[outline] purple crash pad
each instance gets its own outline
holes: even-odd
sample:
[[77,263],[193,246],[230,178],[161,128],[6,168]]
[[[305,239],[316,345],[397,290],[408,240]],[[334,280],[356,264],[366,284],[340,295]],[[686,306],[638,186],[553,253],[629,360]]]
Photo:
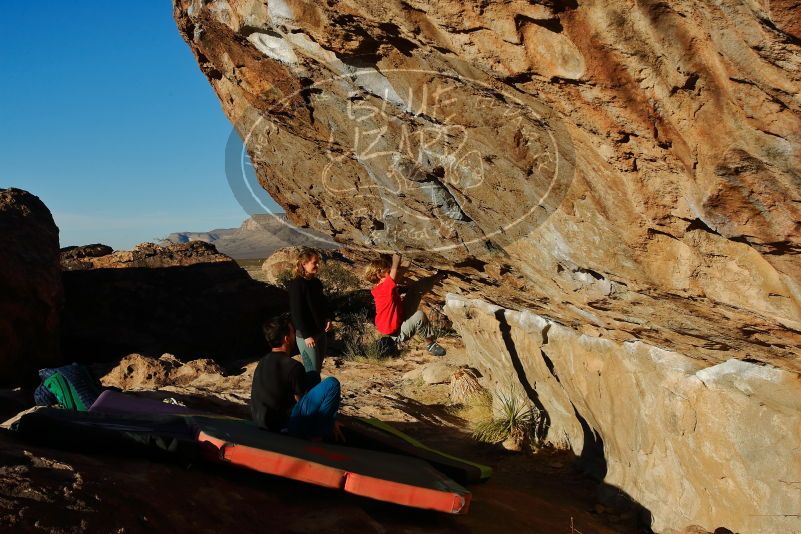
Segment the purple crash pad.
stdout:
[[107,390],[102,392],[89,409],[90,412],[113,414],[200,414],[200,412],[185,407],[161,402],[157,400],[144,398],[122,393],[112,390]]

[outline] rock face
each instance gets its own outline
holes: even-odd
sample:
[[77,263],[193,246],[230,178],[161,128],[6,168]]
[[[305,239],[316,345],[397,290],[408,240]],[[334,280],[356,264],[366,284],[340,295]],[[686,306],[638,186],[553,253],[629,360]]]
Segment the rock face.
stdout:
[[[288,272],[292,273],[296,265],[298,255],[306,246],[289,246],[277,250],[262,263],[261,269],[266,280],[273,285],[281,285],[287,281],[281,279],[282,276],[286,276]],[[333,264],[338,264],[340,268],[349,270],[353,269],[352,264],[347,258],[337,251],[323,248],[311,247],[321,253],[321,258],[323,262],[323,268],[320,277],[324,276],[326,266]]]
[[[775,380],[790,391],[801,368],[801,46],[797,2],[724,0],[714,3],[604,0],[596,2],[554,1],[467,2],[416,0],[313,2],[299,0],[237,1],[175,0],[177,25],[247,146],[259,183],[282,205],[293,222],[327,233],[362,256],[400,248],[418,264],[452,273],[440,289],[544,321],[565,334],[547,341],[558,380],[582,385],[549,389],[536,336],[517,350],[523,368],[515,373],[542,406],[567,408],[567,415],[556,416],[548,439],[583,452],[586,435],[600,436],[592,451],[608,467],[601,474],[651,511],[655,529],[724,526],[738,531],[781,531],[794,521],[797,485],[780,483],[787,470],[754,453],[768,440],[777,460],[799,446],[799,431],[788,432],[798,408],[750,381]],[[497,322],[471,320],[452,311],[461,333],[486,352],[483,368],[500,376],[507,368]],[[661,437],[684,428],[676,416],[677,405],[659,385],[674,383],[718,445]],[[628,377],[629,391],[617,392],[617,382],[597,377],[598,360]],[[724,448],[742,453],[736,477],[722,463],[695,457],[720,458]],[[669,506],[697,494],[697,506]],[[750,389],[744,398],[719,381]],[[711,501],[720,484],[727,499]],[[649,443],[671,448],[652,455]],[[763,418],[774,409],[786,419]],[[747,432],[748,422],[764,433]]]
[[275,285],[282,285],[280,278],[288,272],[292,272],[296,265],[298,255],[303,247],[292,247],[287,247],[277,250],[262,263],[262,269],[268,282]]
[[801,489],[787,482],[801,476],[801,460],[796,452],[801,426],[801,383],[795,373],[736,359],[710,366],[690,357],[635,340],[619,343],[605,338],[585,335],[533,313],[508,310],[479,301],[450,295],[445,309],[470,347],[471,363],[500,388],[508,388],[511,380],[520,381],[545,416],[544,441],[560,448],[568,448],[608,484],[620,488],[652,514],[654,531],[694,524],[726,528],[741,532],[789,532],[798,528],[798,518],[790,515],[801,498]]
[[169,353],[185,358],[212,357],[257,357],[267,350],[260,327],[263,320],[287,309],[285,291],[253,280],[230,258],[218,253],[213,245],[197,241],[168,247],[145,243],[132,250],[100,255],[96,246],[90,250],[71,249],[62,253],[63,277],[66,299],[63,317],[63,353],[74,361],[94,361],[117,358],[132,353],[154,356]]
[[299,1],[205,3],[180,0],[175,9],[178,25],[229,115],[246,138],[261,183],[296,222],[306,223],[352,246],[405,249],[427,263],[456,271],[487,299],[512,308],[532,308],[581,329],[603,330],[621,341],[633,336],[717,362],[737,355],[799,370],[799,261],[799,162],[801,59],[788,8],[726,1],[712,7],[689,2],[625,4],[611,0],[589,4],[508,2],[488,5],[476,2],[341,2],[331,6]]
[[0,262],[0,382],[5,385],[16,385],[37,380],[36,370],[59,363],[59,316],[63,300],[63,293],[58,262],[59,232],[48,209],[39,198],[25,191],[13,189],[0,189],[0,237],[3,243],[3,253]]
[[153,268],[182,267],[200,264],[232,263],[231,258],[219,253],[213,245],[203,242],[189,242],[184,244],[163,246],[147,242],[137,245],[132,251],[115,251],[110,247],[100,244],[66,248],[61,251],[60,260],[62,269],[67,271],[92,269]]
[[93,244],[91,245],[66,247],[60,250],[60,261],[62,268],[67,270],[78,269],[93,266],[92,258],[100,258],[111,254],[114,252],[112,248],[106,245],[100,244]]

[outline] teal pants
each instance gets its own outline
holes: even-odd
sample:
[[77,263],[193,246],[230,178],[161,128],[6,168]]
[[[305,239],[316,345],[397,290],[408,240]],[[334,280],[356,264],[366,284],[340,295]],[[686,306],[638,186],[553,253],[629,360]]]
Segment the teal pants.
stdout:
[[315,337],[316,347],[307,347],[304,338],[297,336],[296,341],[302,360],[304,367],[307,372],[312,371],[321,372],[323,361],[326,355],[327,349],[327,334],[324,332]]

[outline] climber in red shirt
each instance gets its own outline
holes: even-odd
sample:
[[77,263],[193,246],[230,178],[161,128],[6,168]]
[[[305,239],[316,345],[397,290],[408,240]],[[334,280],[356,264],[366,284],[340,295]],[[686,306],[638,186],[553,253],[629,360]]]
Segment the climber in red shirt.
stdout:
[[392,337],[398,344],[418,334],[426,340],[428,351],[435,356],[443,356],[446,350],[435,341],[431,324],[423,311],[418,309],[422,296],[431,287],[433,278],[421,280],[417,283],[410,286],[402,297],[396,283],[401,258],[399,254],[394,254],[391,263],[383,257],[370,263],[365,272],[365,280],[376,285],[370,290],[374,298],[376,311],[375,322],[376,328],[383,334]]

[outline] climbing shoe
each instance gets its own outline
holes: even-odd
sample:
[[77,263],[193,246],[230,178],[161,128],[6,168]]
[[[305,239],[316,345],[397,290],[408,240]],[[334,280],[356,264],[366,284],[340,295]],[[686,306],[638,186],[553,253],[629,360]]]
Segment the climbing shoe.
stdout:
[[428,347],[428,352],[435,356],[444,356],[446,352],[444,348],[437,343],[433,341]]

